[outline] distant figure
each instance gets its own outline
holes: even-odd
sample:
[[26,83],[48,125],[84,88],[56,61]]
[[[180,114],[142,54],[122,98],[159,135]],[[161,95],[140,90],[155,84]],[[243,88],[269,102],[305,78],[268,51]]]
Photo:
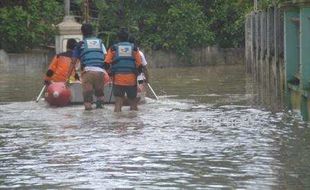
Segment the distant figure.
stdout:
[[[52,82],[64,82],[68,79],[67,75],[69,71],[71,62],[72,55],[72,51],[77,43],[77,41],[76,40],[71,38],[67,40],[67,44],[66,45],[67,51],[56,55],[57,56],[54,56],[48,69],[45,76],[44,81],[45,84],[48,85]],[[79,80],[79,77],[75,71],[74,69],[70,76],[70,80]]]
[[137,42],[133,36],[132,36],[130,37],[129,38],[129,42],[135,44],[135,46],[137,46],[139,53],[141,57],[142,68],[141,66],[139,69],[139,76],[138,74],[137,79],[139,84],[143,84],[144,82],[147,83],[149,82],[149,76],[147,68],[147,64],[148,64],[145,57],[144,53],[142,52],[138,46]]
[[138,88],[137,101],[140,102],[140,101],[142,102],[144,101],[141,101],[141,97],[145,96],[145,88],[147,88],[147,84],[149,83],[149,76],[147,68],[147,62],[144,54],[140,49],[137,42],[133,36],[129,37],[129,43],[134,43],[138,48],[139,53],[141,57],[142,65],[142,67],[139,67],[138,70],[138,74],[137,79],[138,83],[137,88]]
[[141,84],[145,82],[145,83],[149,83],[149,76],[148,72],[147,67],[146,67],[148,63],[147,62],[144,54],[139,48],[140,57],[141,55],[142,65],[142,71],[140,71],[140,73],[137,78],[139,84]]
[[114,112],[121,112],[122,105],[124,100],[125,94],[127,95],[129,105],[131,110],[138,110],[137,103],[137,80],[138,68],[142,67],[141,62],[141,57],[136,46],[132,43],[128,42],[128,32],[124,30],[120,30],[118,33],[119,43],[115,44],[109,49],[106,57],[105,62],[106,69],[111,69],[111,73],[113,77],[113,93],[115,97],[115,105]]
[[83,40],[79,42],[73,51],[73,56],[72,60],[71,71],[75,66],[79,59],[81,63],[81,69],[82,73],[81,73],[83,93],[84,104],[85,110],[92,110],[93,94],[93,90],[96,97],[96,108],[102,108],[104,100],[104,91],[103,93],[104,87],[104,58],[106,53],[106,49],[102,42],[102,40],[94,36],[93,37],[93,32],[91,24],[83,24],[81,29],[83,36]]

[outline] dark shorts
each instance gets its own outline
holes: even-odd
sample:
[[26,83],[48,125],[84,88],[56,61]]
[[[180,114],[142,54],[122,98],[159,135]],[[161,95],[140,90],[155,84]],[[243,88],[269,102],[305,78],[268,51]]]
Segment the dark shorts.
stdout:
[[91,102],[92,100],[92,95],[94,91],[96,97],[100,97],[104,96],[104,92],[103,94],[104,89],[104,85],[103,81],[104,73],[100,72],[88,71],[82,73],[82,84],[84,99],[85,102]]
[[118,85],[114,85],[113,90],[113,92],[114,96],[118,97],[122,97],[126,94],[129,99],[133,99],[137,97],[137,88],[136,84],[135,86],[126,86]]

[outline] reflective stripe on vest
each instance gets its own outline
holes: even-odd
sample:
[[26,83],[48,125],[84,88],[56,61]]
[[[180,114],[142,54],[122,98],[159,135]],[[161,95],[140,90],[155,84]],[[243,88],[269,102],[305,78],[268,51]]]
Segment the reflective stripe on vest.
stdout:
[[81,48],[81,52],[80,59],[84,67],[85,66],[91,66],[103,68],[104,58],[103,48],[102,44],[102,40],[99,39],[94,37],[90,37],[92,38],[85,38],[83,41],[83,43]]
[[137,73],[135,60],[133,56],[134,46],[132,43],[126,42],[122,42],[115,45],[115,57],[113,61],[114,63],[112,66],[112,72],[113,74],[120,73]]

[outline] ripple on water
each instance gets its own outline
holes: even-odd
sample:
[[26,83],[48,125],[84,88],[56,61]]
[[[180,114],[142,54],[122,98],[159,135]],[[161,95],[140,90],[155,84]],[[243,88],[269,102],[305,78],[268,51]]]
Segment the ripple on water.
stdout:
[[270,189],[279,183],[277,176],[282,167],[282,162],[278,159],[279,151],[278,142],[281,131],[277,126],[283,116],[276,116],[270,112],[240,105],[218,106],[206,104],[198,104],[192,101],[181,101],[169,99],[162,99],[156,101],[149,100],[148,104],[140,105],[140,112],[129,112],[127,107],[121,114],[113,113],[113,105],[106,105],[105,109],[85,112],[82,106],[72,106],[56,109],[47,107],[43,101],[38,104],[33,102],[13,103],[0,106],[0,160],[1,164],[0,181],[0,188],[17,187],[82,188],[100,189],[104,187],[115,188],[121,187],[125,188],[178,189],[182,188],[209,189]]

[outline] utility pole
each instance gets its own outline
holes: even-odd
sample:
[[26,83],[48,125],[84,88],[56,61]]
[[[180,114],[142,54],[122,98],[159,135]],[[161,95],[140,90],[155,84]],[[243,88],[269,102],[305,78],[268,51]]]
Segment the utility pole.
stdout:
[[73,15],[70,15],[70,0],[63,0],[64,6],[64,11],[65,15],[62,22],[56,25],[58,29],[58,33],[55,37],[55,49],[57,54],[61,52],[67,51],[66,50],[66,43],[69,38],[73,38],[78,40],[78,41],[82,40],[81,28],[81,24],[77,23]]
[[65,13],[65,16],[69,16],[70,14],[70,0],[64,0],[65,10],[64,9]]
[[124,25],[125,14],[124,9],[124,0],[119,0],[120,5],[119,3],[119,9],[118,13],[119,23],[120,27],[123,27]]
[[86,23],[89,23],[89,0],[84,0],[84,17],[83,21]]

